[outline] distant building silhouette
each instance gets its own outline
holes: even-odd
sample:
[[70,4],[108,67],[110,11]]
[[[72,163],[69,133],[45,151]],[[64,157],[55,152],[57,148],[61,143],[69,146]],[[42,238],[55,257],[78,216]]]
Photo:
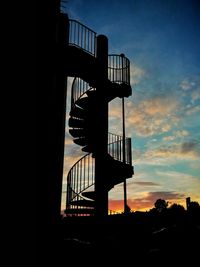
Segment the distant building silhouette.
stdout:
[[188,210],[190,205],[191,199],[192,198],[188,197],[186,199],[186,209]]

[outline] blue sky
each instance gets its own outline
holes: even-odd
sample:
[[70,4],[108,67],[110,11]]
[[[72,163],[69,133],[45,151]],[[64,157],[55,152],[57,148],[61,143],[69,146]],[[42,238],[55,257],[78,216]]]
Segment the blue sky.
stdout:
[[[127,181],[128,203],[132,210],[147,210],[152,207],[157,198],[163,198],[172,203],[182,203],[185,207],[185,198],[190,195],[192,200],[200,202],[200,61],[200,5],[199,1],[185,0],[129,0],[119,1],[69,0],[65,9],[70,19],[76,19],[96,32],[107,36],[109,40],[109,53],[125,54],[131,62],[131,74],[132,96],[125,100],[126,108],[126,134],[132,138],[132,155],[135,168],[135,175]],[[68,135],[66,122],[66,145],[63,184],[63,191],[65,191],[66,183],[66,175],[70,166],[81,157],[80,147],[72,143],[72,138]],[[121,134],[121,103],[118,98],[109,105],[109,130],[117,134]],[[109,192],[110,204],[110,209],[123,209],[123,186],[119,185]],[[64,206],[65,194],[63,194],[63,208]]]

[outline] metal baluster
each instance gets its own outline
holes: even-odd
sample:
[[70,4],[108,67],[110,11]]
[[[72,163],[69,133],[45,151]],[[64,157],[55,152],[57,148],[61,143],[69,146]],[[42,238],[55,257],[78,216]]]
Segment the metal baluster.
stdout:
[[84,189],[86,187],[85,184],[85,157],[83,158],[84,160],[83,165],[84,163],[83,172],[83,179]]
[[119,158],[119,136],[117,136],[117,161]]
[[89,30],[87,30],[87,51],[91,51],[89,49]]
[[84,28],[84,48],[87,52],[86,39],[86,28]]
[[78,192],[81,192],[83,187],[82,182],[82,159],[80,162],[80,191]]
[[78,185],[77,172],[77,165],[75,165],[75,178],[74,176],[75,180],[74,183],[75,181],[75,193],[79,192],[78,191]]
[[91,52],[93,52],[93,40],[92,36],[94,35],[90,34],[90,44]]
[[88,187],[89,185],[89,155],[88,158],[88,167],[87,165],[88,169]]

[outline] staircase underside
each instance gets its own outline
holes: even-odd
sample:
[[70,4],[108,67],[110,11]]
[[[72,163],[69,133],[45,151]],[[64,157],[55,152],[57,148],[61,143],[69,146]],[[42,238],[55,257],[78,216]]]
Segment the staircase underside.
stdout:
[[95,210],[91,208],[92,209],[86,208],[73,209],[69,208],[71,209],[66,209],[65,212],[65,214],[70,215],[93,215],[95,214]]

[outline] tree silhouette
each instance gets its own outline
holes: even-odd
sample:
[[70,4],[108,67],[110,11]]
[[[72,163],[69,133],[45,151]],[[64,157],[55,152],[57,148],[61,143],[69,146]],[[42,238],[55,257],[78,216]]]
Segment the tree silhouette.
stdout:
[[169,215],[173,217],[174,218],[179,219],[183,218],[181,217],[184,216],[185,212],[185,209],[182,205],[174,203],[174,204],[171,205],[168,209]]
[[190,213],[195,214],[200,213],[200,207],[199,203],[195,201],[191,201],[189,205],[188,210]]
[[169,207],[169,211],[170,210],[177,213],[181,213],[185,211],[185,209],[182,205],[174,203],[175,204],[173,204]]
[[168,205],[168,201],[167,203],[164,199],[157,199],[155,203],[154,204],[155,208],[158,212],[162,212],[166,210]]

